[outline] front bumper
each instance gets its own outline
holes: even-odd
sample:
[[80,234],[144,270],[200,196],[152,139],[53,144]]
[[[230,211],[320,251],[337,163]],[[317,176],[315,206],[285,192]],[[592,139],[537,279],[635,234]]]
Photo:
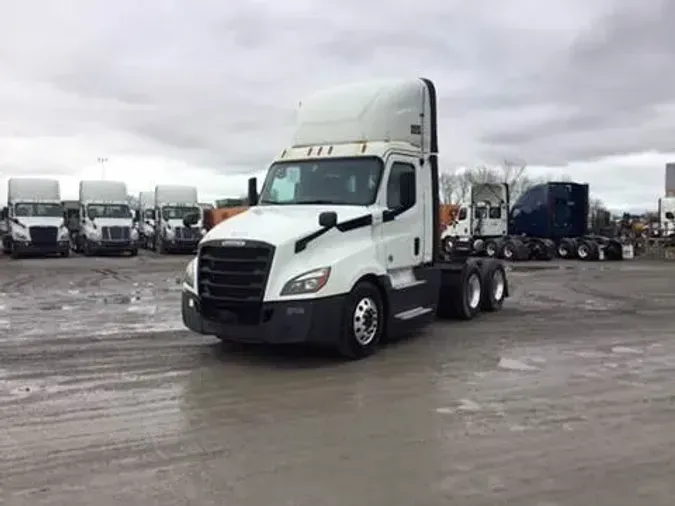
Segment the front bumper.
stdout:
[[62,254],[68,252],[70,249],[70,244],[69,240],[61,241],[49,244],[38,244],[27,241],[19,241],[15,239],[12,243],[12,247],[14,252],[21,255],[26,254]]
[[214,335],[224,340],[238,342],[278,344],[301,343],[310,343],[322,345],[334,345],[339,342],[342,332],[342,319],[345,295],[315,299],[263,303],[260,323],[253,325],[239,325],[234,321],[229,323],[207,319],[201,313],[201,306],[199,298],[185,289],[182,293],[182,316],[184,324],[192,331],[207,335]]
[[90,241],[91,250],[97,253],[102,252],[124,252],[133,250],[138,248],[139,246],[137,241],[109,241],[104,240],[100,241]]
[[195,252],[198,248],[199,243],[201,239],[190,240],[189,241],[183,240],[169,240],[163,239],[163,249],[168,252],[181,252],[190,253]]

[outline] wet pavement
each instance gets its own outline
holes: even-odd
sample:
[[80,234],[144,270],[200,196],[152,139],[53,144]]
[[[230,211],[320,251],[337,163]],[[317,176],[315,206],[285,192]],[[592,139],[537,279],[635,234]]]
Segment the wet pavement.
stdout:
[[511,274],[514,292],[503,311],[471,322],[438,323],[416,337],[389,345],[369,360],[347,363],[315,351],[231,346],[182,330],[179,307],[179,278],[187,258],[143,255],[136,258],[0,260],[0,502],[9,505],[155,505],[434,506],[438,505],[599,506],[673,505],[675,494],[675,267],[665,263],[568,264],[558,269],[521,268]]

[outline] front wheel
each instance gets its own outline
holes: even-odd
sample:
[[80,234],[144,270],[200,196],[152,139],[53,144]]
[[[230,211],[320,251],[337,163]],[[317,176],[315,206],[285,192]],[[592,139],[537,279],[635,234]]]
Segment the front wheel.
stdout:
[[352,290],[346,299],[344,308],[342,333],[338,351],[344,356],[353,359],[363,358],[375,352],[378,346],[384,331],[384,307],[382,297],[377,287],[370,282],[359,282]]

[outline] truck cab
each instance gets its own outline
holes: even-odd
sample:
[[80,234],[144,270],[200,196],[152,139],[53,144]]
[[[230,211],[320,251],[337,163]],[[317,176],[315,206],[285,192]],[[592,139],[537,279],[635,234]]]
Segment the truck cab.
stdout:
[[15,258],[28,254],[57,254],[61,256],[68,256],[70,250],[69,243],[69,234],[64,222],[63,209],[61,202],[59,183],[55,180],[31,178],[11,178],[8,182],[8,206],[2,212],[2,216],[7,232],[2,239],[4,252]]
[[138,252],[138,232],[133,222],[133,214],[127,202],[127,191],[125,182],[105,180],[80,181],[79,194],[80,215],[79,220],[79,232],[77,238],[77,248],[87,256],[105,253],[128,253],[132,256],[136,256]]
[[[373,352],[381,341],[429,322],[437,316],[457,315],[470,320],[483,309],[498,309],[508,292],[504,268],[498,260],[463,259],[455,263],[446,258],[440,248],[436,97],[434,84],[426,78],[353,84],[321,92],[302,102],[292,143],[278,155],[269,168],[259,195],[255,178],[250,179],[248,201],[250,208],[218,224],[201,240],[197,257],[187,265],[183,287],[183,320],[190,330],[227,340],[277,343],[303,342],[336,347],[345,357],[360,358]],[[186,216],[186,223],[193,223],[198,216]]]
[[[160,254],[171,253],[191,253],[195,251],[205,232],[202,226],[202,211],[199,205],[197,188],[192,186],[178,185],[158,185],[155,189],[155,228],[154,232],[155,242],[155,251]],[[184,216],[197,214],[197,221],[192,225],[188,226],[183,223]]]
[[464,201],[459,203],[459,209],[453,223],[442,232],[442,238],[447,245],[447,238],[452,237],[456,242],[453,247],[457,246],[461,243],[465,244],[477,253],[485,249],[488,256],[497,256],[499,247],[499,240],[508,235],[509,207],[509,189],[508,184],[486,183],[484,184],[474,184],[470,189],[468,198]]

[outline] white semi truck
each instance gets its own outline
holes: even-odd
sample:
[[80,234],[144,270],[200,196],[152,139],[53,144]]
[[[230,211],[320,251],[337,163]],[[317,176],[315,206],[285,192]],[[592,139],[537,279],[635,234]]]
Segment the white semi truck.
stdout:
[[80,218],[79,223],[79,232],[76,238],[76,248],[87,256],[105,253],[128,253],[132,256],[136,256],[138,252],[138,232],[133,225],[133,214],[127,202],[127,190],[125,182],[105,180],[80,181],[79,192]]
[[154,191],[143,191],[139,194],[137,214],[136,216],[137,222],[137,226],[139,233],[139,240],[142,246],[147,249],[154,249],[155,225],[155,195]]
[[2,216],[7,232],[2,238],[3,251],[16,259],[25,254],[57,254],[61,256],[68,256],[70,250],[68,229],[65,227],[63,209],[61,202],[59,182],[57,180],[30,178],[11,178],[8,182],[8,205],[2,212]]
[[[349,358],[361,358],[374,352],[381,341],[410,331],[439,317],[475,318],[481,311],[499,310],[509,292],[505,270],[500,260],[474,257],[452,259],[442,252],[440,236],[437,114],[436,90],[431,80],[424,79],[358,83],[325,91],[302,103],[293,141],[272,163],[258,197],[256,178],[249,180],[249,209],[218,224],[202,239],[197,256],[187,264],[182,291],[182,318],[188,329],[225,340],[272,343],[313,343],[333,347]],[[197,223],[198,214],[185,217],[186,224]]]
[[[199,206],[197,188],[192,186],[178,185],[157,185],[155,189],[155,251],[160,254],[171,253],[191,253],[196,251],[198,244],[205,232],[202,227],[202,212]],[[191,214],[198,214],[198,220],[191,226],[186,226],[183,222],[183,218]]]

